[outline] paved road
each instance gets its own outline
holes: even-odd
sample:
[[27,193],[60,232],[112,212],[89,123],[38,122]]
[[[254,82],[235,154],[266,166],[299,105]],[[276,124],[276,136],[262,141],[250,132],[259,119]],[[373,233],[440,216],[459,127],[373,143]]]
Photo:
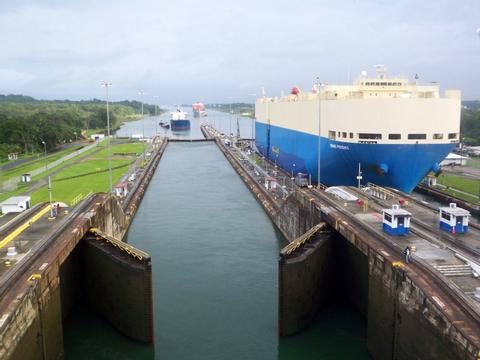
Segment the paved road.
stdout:
[[[33,160],[37,160],[42,155],[40,154],[38,155],[32,156],[16,160],[17,161],[12,161],[0,166],[0,171],[6,171],[12,168]],[[57,152],[71,147],[84,145],[84,143],[80,141],[77,141],[59,146],[56,150],[50,153],[47,155],[51,155]]]

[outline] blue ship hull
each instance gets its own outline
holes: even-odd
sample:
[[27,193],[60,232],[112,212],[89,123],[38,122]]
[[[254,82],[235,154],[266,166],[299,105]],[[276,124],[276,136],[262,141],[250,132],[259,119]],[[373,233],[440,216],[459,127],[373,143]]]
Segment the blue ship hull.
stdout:
[[185,130],[189,130],[190,128],[190,120],[170,120],[171,128],[172,131]]
[[[321,182],[328,185],[357,185],[358,166],[360,162],[363,177],[362,184],[369,182],[398,189],[405,192],[411,192],[420,181],[432,170],[438,169],[438,165],[453,148],[455,144],[365,144],[336,141],[321,137],[320,144]],[[256,145],[260,153],[276,163],[284,169],[295,174],[299,172],[311,174],[313,182],[317,182],[318,146],[318,136],[276,126],[256,122]]]

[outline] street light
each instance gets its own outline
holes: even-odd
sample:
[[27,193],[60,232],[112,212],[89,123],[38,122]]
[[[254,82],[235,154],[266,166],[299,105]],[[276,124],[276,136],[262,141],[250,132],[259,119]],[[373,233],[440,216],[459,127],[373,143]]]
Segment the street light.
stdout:
[[41,141],[44,146],[44,152],[45,168],[45,169],[46,174],[48,170],[47,167],[47,156],[46,143],[45,141],[41,139]]
[[143,154],[142,156],[144,161],[145,159],[145,136],[144,117],[144,112],[143,95],[146,93],[142,90],[139,90],[138,94],[140,95],[141,102],[141,106],[142,124],[142,134],[143,150]]
[[[252,104],[252,114],[251,112],[252,118],[252,129],[251,133],[252,139],[251,144],[252,152],[254,148],[255,136],[255,122],[256,118],[255,111],[255,99],[254,101]],[[256,94],[252,93],[247,95],[254,97],[255,98],[258,96]]]
[[[155,104],[155,136],[157,135],[158,131],[157,127],[158,123],[157,114],[158,114],[157,110],[158,108],[157,101],[159,100],[156,100],[154,106]],[[158,99],[159,97],[158,95],[154,95],[153,97],[154,99]]]
[[320,81],[318,76],[316,79],[316,85],[318,96],[318,142],[317,169],[317,188],[320,188],[321,184],[321,179],[320,175],[321,175],[320,169],[321,163],[321,158],[320,154],[321,148],[321,90],[323,86],[323,85]]
[[109,177],[109,192],[111,193],[113,192],[112,175],[111,161],[110,136],[110,130],[109,109],[109,95],[108,88],[112,86],[112,84],[105,81],[100,84],[105,88],[106,92],[106,101],[107,123],[107,155],[108,159]]
[[48,177],[48,190],[49,194],[50,212],[50,218],[53,218],[54,216],[53,212],[52,199],[52,192],[51,179],[50,175],[48,175],[47,156],[46,143],[45,141],[41,139],[41,141],[44,146],[44,150],[45,166],[45,172],[47,173]]
[[233,135],[232,134],[231,128],[232,112],[232,104],[231,104],[233,97],[230,96],[226,98],[229,99],[229,136]]

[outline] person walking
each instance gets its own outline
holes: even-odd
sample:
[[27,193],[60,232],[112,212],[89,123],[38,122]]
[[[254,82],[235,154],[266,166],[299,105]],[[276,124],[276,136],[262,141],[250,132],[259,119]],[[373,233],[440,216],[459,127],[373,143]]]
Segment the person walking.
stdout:
[[411,250],[410,246],[407,246],[404,251],[405,257],[405,261],[407,264],[410,263],[411,251]]

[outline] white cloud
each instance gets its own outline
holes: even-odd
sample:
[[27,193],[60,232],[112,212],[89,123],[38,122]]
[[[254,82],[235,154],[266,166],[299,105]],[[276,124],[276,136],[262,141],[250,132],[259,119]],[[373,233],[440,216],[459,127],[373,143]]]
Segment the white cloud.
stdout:
[[[277,0],[258,2],[251,0],[242,1],[186,0],[167,1],[139,0],[70,1],[48,0],[40,2],[31,0],[7,3],[0,15],[0,37],[3,41],[0,68],[7,69],[10,75],[0,73],[6,80],[0,82],[0,92],[20,92],[44,98],[88,98],[102,96],[98,83],[105,78],[114,83],[113,96],[117,98],[135,98],[139,88],[162,96],[162,102],[186,102],[201,98],[210,101],[223,101],[227,95],[247,100],[247,95],[265,85],[270,93],[279,93],[295,84],[308,88],[312,79],[317,75],[330,82],[346,82],[349,71],[352,78],[362,69],[370,70],[375,63],[385,63],[392,73],[412,75],[419,73],[422,79],[439,81],[445,87],[462,88],[466,98],[480,98],[479,82],[480,42],[475,33],[479,24],[480,2],[473,0],[465,0],[459,5],[449,0],[427,1],[345,0],[336,2],[307,0],[300,2]],[[23,80],[5,81],[16,77]]]

